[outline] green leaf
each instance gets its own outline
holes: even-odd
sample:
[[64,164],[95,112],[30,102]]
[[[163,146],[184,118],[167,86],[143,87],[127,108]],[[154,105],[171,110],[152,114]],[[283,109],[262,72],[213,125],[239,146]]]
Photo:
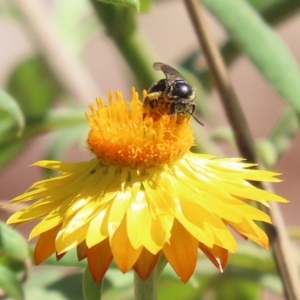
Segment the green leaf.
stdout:
[[259,9],[261,14],[267,22],[274,25],[286,20],[290,18],[294,15],[300,12],[300,4],[299,0],[269,0],[264,2],[269,2],[262,5],[260,5],[262,4],[257,2],[263,2],[259,0],[247,0],[251,2],[255,1],[256,3],[255,8],[259,7]]
[[50,267],[44,268],[40,266],[35,268],[28,281],[24,284],[25,299],[34,300],[47,299],[56,300],[82,300],[82,289],[81,280],[82,274],[74,273],[66,275],[66,269],[62,268],[52,268]]
[[1,253],[13,258],[17,260],[23,261],[29,258],[29,250],[28,245],[24,238],[15,230],[14,230],[6,225],[2,222],[0,220],[0,247]]
[[15,300],[20,300],[24,299],[23,289],[21,284],[17,279],[15,275],[11,270],[6,267],[2,265],[0,265],[0,287],[5,293],[8,296]]
[[274,21],[276,23],[285,19],[289,16],[296,14],[300,7],[300,4],[299,0],[263,0],[265,1],[257,0],[247,0],[251,5],[255,7],[255,9],[259,10],[266,20],[271,21],[274,25]]
[[82,274],[78,273],[66,274],[66,269],[62,268],[45,268],[37,267],[32,275],[26,283],[24,287],[26,299],[40,299],[71,300],[82,300]]
[[140,0],[98,0],[98,1],[106,3],[114,4],[124,6],[126,7],[135,9],[138,13],[140,9]]
[[225,1],[213,0],[202,0],[205,5],[215,16],[224,27],[228,34],[243,51],[280,95],[291,105],[298,115],[300,114],[300,75],[297,63],[286,46],[278,36],[260,17],[247,1],[243,0],[229,0]]
[[34,57],[24,61],[18,65],[11,75],[8,84],[8,90],[17,100],[27,119],[38,119],[43,116],[60,93],[61,92],[61,88],[44,61],[41,57]]
[[23,279],[24,278],[27,277],[28,271],[28,270],[31,266],[30,262],[29,260],[23,261],[17,260],[13,258],[6,255],[0,255],[0,265],[4,266],[10,269],[14,274],[18,274],[18,279],[21,275]]
[[94,280],[90,272],[89,267],[86,267],[83,277],[83,289],[84,299],[87,300],[97,300],[101,299],[101,292],[102,284],[97,284]]
[[[247,0],[248,2],[258,10],[261,10],[267,7],[269,7],[273,4],[279,1],[275,0],[262,0],[264,1],[260,0]],[[285,2],[287,1],[285,0],[284,0]],[[283,0],[279,0],[281,1]]]
[[[14,98],[4,91],[0,89],[0,113],[3,112],[8,114],[9,116],[13,118],[18,127],[18,131],[17,135],[20,135],[25,125],[25,120],[21,109],[17,102]],[[1,120],[6,118],[3,116],[1,116]]]

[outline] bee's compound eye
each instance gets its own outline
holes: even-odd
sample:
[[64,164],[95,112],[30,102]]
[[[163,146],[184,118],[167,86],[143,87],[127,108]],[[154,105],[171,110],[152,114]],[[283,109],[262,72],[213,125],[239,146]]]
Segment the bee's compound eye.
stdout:
[[173,97],[176,98],[185,98],[185,99],[190,97],[193,95],[194,91],[193,87],[186,82],[184,81],[175,81],[173,84],[172,92],[171,92]]

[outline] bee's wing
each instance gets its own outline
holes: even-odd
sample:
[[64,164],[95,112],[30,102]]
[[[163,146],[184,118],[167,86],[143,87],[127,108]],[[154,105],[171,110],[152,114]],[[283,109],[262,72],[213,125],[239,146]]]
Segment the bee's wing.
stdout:
[[172,84],[175,80],[180,79],[184,79],[182,75],[175,69],[168,65],[160,62],[156,62],[154,63],[153,64],[153,68],[156,70],[160,70],[164,73],[169,84]]

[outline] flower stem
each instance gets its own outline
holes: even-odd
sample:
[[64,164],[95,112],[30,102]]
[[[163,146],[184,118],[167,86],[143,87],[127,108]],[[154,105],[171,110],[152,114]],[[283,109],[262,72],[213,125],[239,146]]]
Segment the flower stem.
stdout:
[[127,63],[134,74],[136,78],[138,86],[142,89],[147,89],[152,83],[156,81],[156,77],[154,74],[152,67],[152,63],[148,63],[154,61],[150,52],[147,47],[143,46],[141,50],[141,45],[145,45],[145,41],[142,41],[142,37],[137,31],[130,36],[126,39],[122,40],[116,40],[115,42],[119,50],[122,54]]
[[157,298],[157,267],[155,267],[152,271],[148,278],[145,281],[140,278],[138,274],[134,272],[134,300],[156,300]]
[[149,63],[149,61],[153,61],[153,56],[149,50],[150,47],[147,46],[145,41],[141,40],[141,36],[139,33],[136,22],[136,14],[132,9],[100,2],[96,0],[90,0],[90,1],[94,8],[96,14],[98,18],[105,27],[107,35],[112,39],[128,65],[132,71],[138,84],[139,88],[148,88],[152,83],[156,81],[156,76],[153,69]]
[[[228,118],[234,131],[235,139],[241,154],[248,160],[255,163],[257,162],[253,139],[237,97],[227,72],[225,65],[217,48],[213,42],[203,19],[202,6],[200,0],[184,0],[195,30],[201,47],[207,60],[208,64]],[[271,203],[272,210],[259,204],[259,208],[270,215],[274,226],[264,226],[270,240],[273,252],[274,259],[276,263],[279,274],[283,283],[286,299],[291,300],[296,300],[300,299],[300,294],[298,274],[296,266],[290,254],[291,253],[286,229],[278,207],[275,203]],[[266,185],[260,183],[255,184],[260,188],[267,189]]]
[[82,286],[83,284],[83,291],[84,299],[87,300],[100,300],[101,298],[102,283],[99,284],[95,282],[90,271],[89,267],[87,266],[84,272],[83,277]]

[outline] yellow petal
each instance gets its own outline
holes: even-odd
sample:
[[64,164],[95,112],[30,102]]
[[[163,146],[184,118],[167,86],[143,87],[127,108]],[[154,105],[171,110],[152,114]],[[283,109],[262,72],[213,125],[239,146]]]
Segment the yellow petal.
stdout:
[[235,239],[229,229],[224,222],[225,221],[220,220],[219,222],[219,226],[216,226],[212,227],[212,229],[214,233],[214,243],[222,248],[223,248],[233,253],[235,252],[237,247],[237,243]]
[[166,258],[179,277],[183,282],[187,282],[193,273],[196,267],[197,257],[198,241],[193,237],[189,233],[179,222],[175,220],[173,225],[170,243],[166,243],[163,249],[163,252]]
[[102,280],[111,262],[113,257],[111,251],[110,245],[109,243],[109,239],[107,239],[91,248],[87,248],[86,253],[87,253],[87,257],[89,268],[94,279],[96,283],[100,283]]
[[135,249],[132,246],[128,237],[127,232],[126,217],[124,219],[116,231],[111,241],[111,250],[115,261],[119,269],[124,273],[130,270],[136,262],[142,251],[142,247]]
[[116,230],[117,230],[121,223],[130,205],[132,200],[132,196],[131,191],[130,189],[126,189],[125,191],[120,191],[114,199],[111,205],[108,221],[108,230],[110,239],[112,238]]
[[176,218],[185,229],[193,236],[199,241],[200,241],[209,246],[212,246],[214,242],[214,238],[211,230],[209,226],[208,226],[204,223],[202,223],[200,227],[192,223],[183,215],[181,211],[178,211],[177,215],[176,213]]
[[58,206],[50,213],[39,223],[33,228],[30,234],[29,239],[31,239],[55,227],[63,222],[63,220],[64,214],[69,204],[68,201],[65,201]]
[[77,247],[79,244],[85,240],[89,224],[85,224],[79,228],[78,229],[71,232],[66,235],[64,235],[64,230],[61,230],[58,234],[56,240],[56,244],[55,246],[58,253],[58,254],[69,251],[73,248]]
[[256,224],[253,221],[245,219],[242,223],[237,224],[233,224],[229,222],[230,226],[243,235],[248,238],[265,248],[268,248],[269,242],[268,238],[264,231]]
[[77,255],[78,261],[80,261],[87,257],[87,247],[85,242],[81,242],[77,247]]
[[215,245],[211,248],[210,248],[205,245],[201,243],[199,243],[199,247],[203,252],[216,267],[222,272],[223,272],[226,266],[228,259],[228,250],[225,249],[216,245]]
[[171,236],[171,231],[173,224],[174,219],[168,216],[163,215],[159,215],[154,219],[152,219],[150,231],[149,235],[146,231],[143,244],[146,249],[151,253],[155,255],[156,254],[160,251],[167,241],[168,243]]
[[54,253],[56,252],[55,245],[55,240],[58,233],[60,229],[60,226],[56,226],[50,230],[40,235],[36,244],[34,251],[34,260],[36,264],[40,264],[42,262]]
[[107,223],[108,217],[108,210],[107,208],[103,208],[103,210],[97,214],[93,220],[91,220],[88,230],[86,238],[86,243],[89,248],[90,248],[101,242],[108,237]]
[[145,198],[145,195],[143,191],[139,191],[127,211],[127,216],[126,214],[127,222],[127,233],[131,244],[133,248],[137,249],[143,245],[143,241],[146,233],[150,232],[151,220],[151,215],[149,211],[149,207],[147,202]]
[[138,274],[141,279],[146,280],[150,274],[157,263],[158,260],[160,255],[159,253],[155,255],[154,255],[145,249],[143,249],[137,261],[134,265],[133,268],[137,274]]

